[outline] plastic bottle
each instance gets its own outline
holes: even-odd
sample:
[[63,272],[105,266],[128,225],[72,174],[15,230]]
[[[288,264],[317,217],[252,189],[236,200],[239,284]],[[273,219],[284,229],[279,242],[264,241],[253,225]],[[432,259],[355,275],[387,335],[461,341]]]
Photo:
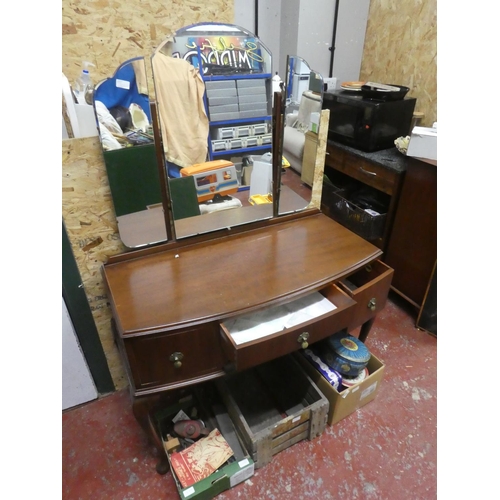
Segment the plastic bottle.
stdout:
[[273,94],[276,92],[281,92],[281,87],[282,81],[279,75],[278,76],[278,72],[276,72],[276,73],[272,78],[272,90]]
[[77,100],[79,104],[91,104],[86,102],[86,94],[89,90],[93,90],[93,83],[90,76],[89,70],[89,66],[95,67],[95,65],[85,60],[82,64],[82,71],[79,77],[76,81],[75,88],[75,93]]

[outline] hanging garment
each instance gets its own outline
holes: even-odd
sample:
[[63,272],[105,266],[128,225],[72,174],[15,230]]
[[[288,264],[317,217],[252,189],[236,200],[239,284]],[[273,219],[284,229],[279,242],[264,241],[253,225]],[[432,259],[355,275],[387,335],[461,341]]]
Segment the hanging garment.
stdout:
[[206,161],[208,149],[209,122],[206,113],[203,98],[205,87],[198,70],[187,61],[167,56],[159,52],[152,59],[153,70],[157,100],[158,112],[164,149],[167,160],[181,167],[185,167]]

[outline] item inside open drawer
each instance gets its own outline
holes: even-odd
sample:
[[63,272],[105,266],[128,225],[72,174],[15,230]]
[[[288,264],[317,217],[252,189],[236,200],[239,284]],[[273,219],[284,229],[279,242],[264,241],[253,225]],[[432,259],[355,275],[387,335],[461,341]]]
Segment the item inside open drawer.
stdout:
[[226,367],[227,372],[240,371],[293,352],[330,335],[347,326],[351,321],[356,303],[346,291],[332,284],[322,289],[285,304],[272,306],[255,312],[227,319],[220,323],[221,345],[229,363]]
[[316,292],[286,304],[268,308],[252,313],[229,319],[224,322],[224,327],[231,336],[236,345],[258,339],[311,320],[335,310],[338,307],[330,301],[319,292]]

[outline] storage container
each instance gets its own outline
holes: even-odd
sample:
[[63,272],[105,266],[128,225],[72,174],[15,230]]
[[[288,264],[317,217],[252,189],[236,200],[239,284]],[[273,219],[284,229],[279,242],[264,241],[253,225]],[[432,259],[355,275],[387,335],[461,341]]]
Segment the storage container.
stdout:
[[383,236],[386,218],[386,212],[380,213],[372,209],[362,207],[358,205],[350,199],[352,195],[348,190],[344,189],[340,189],[336,191],[331,191],[328,195],[330,199],[329,206],[330,216],[335,220],[368,241],[375,240]]
[[323,349],[324,359],[327,365],[334,370],[338,371],[342,375],[350,377],[357,377],[361,371],[365,368],[370,358],[370,354],[364,343],[357,338],[349,334],[345,331],[341,331],[324,340],[321,344]]
[[340,392],[331,385],[329,381],[300,353],[296,353],[295,356],[298,361],[328,400],[330,404],[328,416],[328,424],[331,425],[335,424],[363,406],[375,399],[383,377],[385,366],[377,357],[371,354],[370,360],[367,367],[369,374],[364,380]]
[[[252,476],[255,468],[254,463],[237,434],[236,430],[218,396],[218,392],[212,383],[198,386],[191,391],[183,392],[176,401],[174,397],[168,406],[158,409],[155,414],[155,424],[158,428],[165,450],[169,449],[166,441],[168,433],[172,433],[172,422],[176,417],[181,418],[191,417],[194,410],[197,417],[201,418],[209,430],[217,427],[235,453],[226,463],[204,479],[196,482],[190,486],[183,487],[173,468],[171,458],[167,452],[167,458],[171,469],[171,473],[177,488],[181,500],[209,500]],[[177,438],[178,442],[183,440]]]
[[323,432],[326,426],[329,403],[317,386],[290,354],[251,369],[229,376],[216,382],[220,395],[245,446],[255,462],[255,467],[259,468],[271,462],[273,456],[283,450],[304,439],[312,440]]

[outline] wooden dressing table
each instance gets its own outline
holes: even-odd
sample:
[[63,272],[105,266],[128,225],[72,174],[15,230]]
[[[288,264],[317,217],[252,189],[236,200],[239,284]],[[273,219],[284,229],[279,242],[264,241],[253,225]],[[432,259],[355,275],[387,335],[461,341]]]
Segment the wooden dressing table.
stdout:
[[[272,112],[272,204],[244,207],[174,220],[170,192],[164,168],[165,159],[155,105],[151,104],[158,171],[162,196],[162,208],[150,208],[118,219],[121,239],[130,247],[145,246],[112,258],[103,267],[103,276],[113,316],[113,331],[129,379],[134,415],[157,448],[160,458],[157,469],[161,473],[168,472],[169,464],[154,417],[157,411],[196,386],[245,370],[303,349],[343,329],[353,330],[360,327],[359,338],[365,341],[377,312],[384,307],[394,271],[379,260],[383,251],[320,212],[283,183],[281,178],[285,105],[284,91],[274,93],[272,103],[268,85],[266,104]],[[286,304],[296,313],[296,299],[318,299],[326,307],[298,322],[281,325],[262,337],[262,319],[256,322],[259,335],[242,341],[232,334],[229,320],[251,313],[261,313]],[[328,111],[323,109],[320,120],[312,194],[320,193],[327,134]],[[226,76],[212,75],[211,79],[226,88]],[[213,35],[213,26],[200,25],[198,29],[208,31]],[[247,79],[254,75],[254,67],[248,76],[238,74],[234,78]],[[169,242],[150,247],[149,242],[157,243],[165,237]],[[183,36],[191,38],[193,33],[191,26],[188,33],[183,29]],[[174,40],[184,43],[178,32]],[[240,28],[231,26],[231,32],[239,32]],[[152,216],[152,225],[145,223]],[[242,125],[229,122],[224,125]]]
[[[156,469],[162,474],[169,469],[162,443],[151,416],[163,398],[184,387],[222,377],[229,373],[246,369],[304,348],[344,328],[351,330],[361,326],[360,338],[365,341],[376,314],[385,306],[393,271],[379,260],[381,250],[316,210],[310,210],[297,214],[275,218],[240,228],[214,233],[204,238],[190,238],[113,257],[102,267],[113,315],[115,339],[120,349],[129,378],[135,416],[158,449],[161,459]],[[334,310],[292,328],[288,328],[265,337],[237,345],[224,327],[224,321],[235,316],[289,302],[318,291],[336,306]]]

